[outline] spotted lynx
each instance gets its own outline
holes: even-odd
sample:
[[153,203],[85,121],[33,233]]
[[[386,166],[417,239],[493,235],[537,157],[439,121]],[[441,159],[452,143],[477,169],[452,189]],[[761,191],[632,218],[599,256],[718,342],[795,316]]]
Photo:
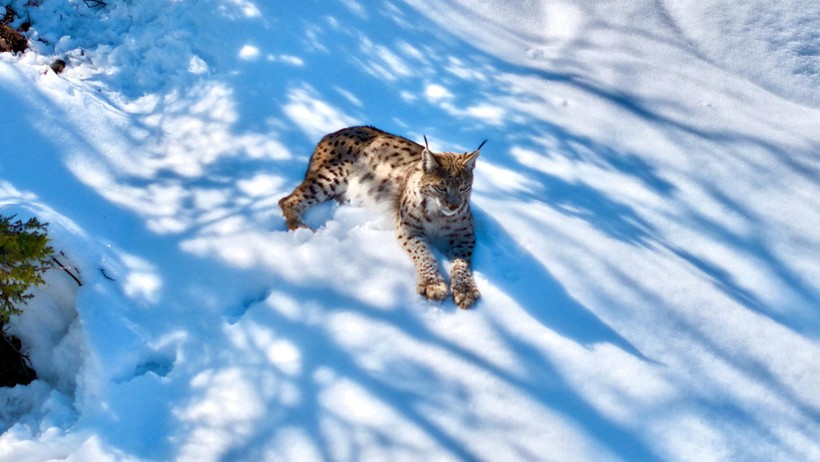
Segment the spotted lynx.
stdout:
[[314,150],[303,182],[289,195],[278,201],[290,230],[305,226],[301,215],[313,205],[331,199],[343,202],[350,186],[356,184],[371,199],[392,204],[397,238],[416,266],[418,279],[417,292],[433,300],[444,300],[450,292],[430,247],[435,241],[446,245],[447,254],[452,259],[451,284],[453,300],[462,309],[469,309],[480,296],[471,272],[471,258],[475,243],[472,215],[469,204],[474,167],[483,143],[475,151],[463,154],[447,153],[434,153],[426,147],[399,136],[393,135],[369,126],[346,128],[325,136]]

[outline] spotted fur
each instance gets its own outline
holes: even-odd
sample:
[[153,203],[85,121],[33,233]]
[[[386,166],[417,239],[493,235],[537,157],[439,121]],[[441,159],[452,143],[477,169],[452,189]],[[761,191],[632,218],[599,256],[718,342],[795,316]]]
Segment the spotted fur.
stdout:
[[[473,219],[469,203],[475,164],[481,148],[469,153],[434,153],[426,147],[402,137],[367,126],[346,128],[323,137],[314,150],[303,182],[289,195],[279,201],[288,229],[307,227],[302,220],[303,213],[315,204],[332,199],[343,202],[351,184],[359,184],[369,198],[392,205],[398,239],[416,267],[418,279],[417,292],[433,300],[444,300],[450,293],[458,307],[469,309],[480,296],[472,274],[471,260],[475,242]],[[452,261],[451,286],[447,285],[431,248],[434,242],[440,243]]]

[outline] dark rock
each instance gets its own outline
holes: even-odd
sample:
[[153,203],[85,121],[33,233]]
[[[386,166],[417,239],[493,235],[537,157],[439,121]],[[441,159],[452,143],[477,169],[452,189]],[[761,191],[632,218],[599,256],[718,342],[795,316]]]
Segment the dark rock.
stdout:
[[65,61],[61,59],[56,59],[55,61],[51,63],[50,67],[56,74],[60,74],[65,69],[66,65],[67,65]]

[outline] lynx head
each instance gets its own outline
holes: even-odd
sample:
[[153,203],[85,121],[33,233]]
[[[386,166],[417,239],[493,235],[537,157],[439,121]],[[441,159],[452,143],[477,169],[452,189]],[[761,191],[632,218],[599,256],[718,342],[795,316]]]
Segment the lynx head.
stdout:
[[460,154],[446,152],[440,153],[434,153],[429,149],[425,136],[425,147],[422,153],[422,164],[423,174],[421,180],[421,193],[433,200],[441,214],[445,216],[451,216],[461,211],[469,202],[473,179],[473,170],[481,148],[486,140],[474,151],[468,153]]

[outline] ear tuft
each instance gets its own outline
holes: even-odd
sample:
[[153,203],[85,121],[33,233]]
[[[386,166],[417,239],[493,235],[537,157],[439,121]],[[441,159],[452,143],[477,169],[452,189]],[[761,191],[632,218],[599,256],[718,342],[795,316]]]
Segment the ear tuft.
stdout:
[[480,154],[480,150],[476,150],[464,155],[463,163],[464,167],[470,170],[474,169],[476,161]]
[[470,170],[474,169],[476,161],[480,153],[481,149],[488,140],[486,139],[481,143],[476,150],[472,152],[465,155],[464,166]]

